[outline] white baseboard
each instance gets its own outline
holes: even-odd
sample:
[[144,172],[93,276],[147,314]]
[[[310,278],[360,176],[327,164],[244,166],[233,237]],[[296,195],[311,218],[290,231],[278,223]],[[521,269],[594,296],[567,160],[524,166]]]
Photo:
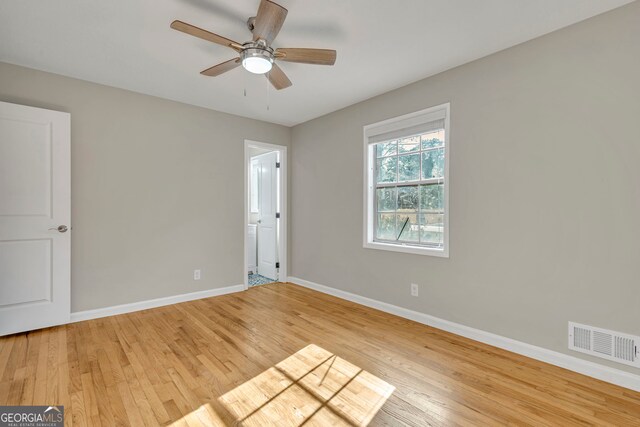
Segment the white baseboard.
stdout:
[[226,287],[207,290],[142,301],[114,306],[95,309],[71,313],[70,319],[70,323],[127,313],[179,303],[243,291],[245,285],[235,285]]
[[610,383],[640,392],[640,375],[634,374],[558,352],[533,345],[442,319],[436,317],[358,295],[298,278],[294,277],[288,277],[289,282],[343,299],[386,312],[471,339],[560,367]]

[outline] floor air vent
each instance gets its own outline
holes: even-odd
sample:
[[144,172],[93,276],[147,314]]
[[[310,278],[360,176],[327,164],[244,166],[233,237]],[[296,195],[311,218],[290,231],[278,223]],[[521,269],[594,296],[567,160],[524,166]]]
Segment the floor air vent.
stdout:
[[639,351],[640,341],[640,337],[571,322],[569,322],[569,349],[633,366],[640,367],[640,355]]

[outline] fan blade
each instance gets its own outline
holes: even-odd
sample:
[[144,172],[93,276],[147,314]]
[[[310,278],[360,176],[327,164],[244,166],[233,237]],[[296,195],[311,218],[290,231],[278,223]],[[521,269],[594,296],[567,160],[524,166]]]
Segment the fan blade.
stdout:
[[284,89],[293,85],[286,75],[278,65],[274,63],[271,70],[265,74],[268,79],[274,87],[278,90]]
[[293,48],[278,48],[275,52],[276,58],[281,61],[284,61],[300,63],[324,65],[334,65],[337,54],[335,50],[323,49]]
[[240,64],[240,58],[238,57],[221,63],[202,71],[199,73],[206,76],[210,76],[212,77],[217,76],[231,70],[239,66]]
[[195,26],[178,20],[176,20],[171,23],[170,27],[174,29],[199,38],[218,44],[229,47],[237,51],[242,50],[242,45],[234,41]]
[[283,7],[269,0],[262,0],[260,4],[254,24],[253,32],[254,36],[253,40],[264,39],[269,46],[278,34],[285,20],[288,11]]

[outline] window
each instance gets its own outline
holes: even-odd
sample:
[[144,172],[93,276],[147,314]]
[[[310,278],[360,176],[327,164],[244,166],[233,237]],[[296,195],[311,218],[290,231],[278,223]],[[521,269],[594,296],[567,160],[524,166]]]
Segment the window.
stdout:
[[448,139],[449,103],[367,126],[364,129],[365,141],[365,204],[364,247],[371,248],[448,257],[448,183],[449,143]]

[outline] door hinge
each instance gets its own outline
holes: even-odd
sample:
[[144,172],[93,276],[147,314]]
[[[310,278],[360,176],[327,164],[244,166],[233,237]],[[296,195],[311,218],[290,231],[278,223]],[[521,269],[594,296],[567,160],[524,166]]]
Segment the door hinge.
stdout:
[[275,215],[276,219],[279,219],[280,217],[280,213],[276,213]]
[[276,268],[280,268],[280,263],[278,262],[276,262],[276,266],[275,264]]
[[276,162],[276,168],[280,168],[280,162]]

